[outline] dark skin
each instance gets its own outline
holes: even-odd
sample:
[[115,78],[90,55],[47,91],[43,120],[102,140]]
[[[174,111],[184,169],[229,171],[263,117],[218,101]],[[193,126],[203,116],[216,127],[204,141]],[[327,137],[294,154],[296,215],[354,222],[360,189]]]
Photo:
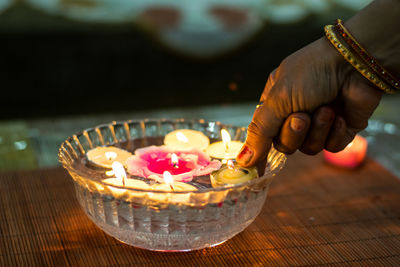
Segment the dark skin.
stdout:
[[[255,110],[252,121],[248,128],[248,136],[244,145],[237,158],[238,163],[244,166],[252,166],[264,161],[272,145],[280,151],[289,154],[294,153],[298,149],[304,153],[314,155],[325,149],[332,152],[337,152],[343,149],[352,141],[356,134],[367,127],[369,119],[380,102],[383,92],[356,71],[336,50],[324,36],[284,59],[278,68],[270,75],[260,99],[264,103]],[[344,24],[367,50],[397,77],[400,77],[400,31],[398,27],[400,23],[400,0],[376,0]]]

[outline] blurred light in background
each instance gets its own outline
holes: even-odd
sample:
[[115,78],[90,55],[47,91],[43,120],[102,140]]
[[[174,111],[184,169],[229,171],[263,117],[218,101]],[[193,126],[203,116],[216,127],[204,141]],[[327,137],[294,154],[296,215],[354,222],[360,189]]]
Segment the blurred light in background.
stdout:
[[[278,66],[281,60],[298,49],[323,35],[322,26],[338,18],[346,19],[372,0],[0,0],[0,49],[2,56],[0,63],[0,87],[11,95],[1,106],[0,119],[49,116],[118,111],[141,110],[168,107],[189,106],[254,101],[258,99],[269,73]],[[112,94],[119,101],[109,101],[106,106],[101,103]]]

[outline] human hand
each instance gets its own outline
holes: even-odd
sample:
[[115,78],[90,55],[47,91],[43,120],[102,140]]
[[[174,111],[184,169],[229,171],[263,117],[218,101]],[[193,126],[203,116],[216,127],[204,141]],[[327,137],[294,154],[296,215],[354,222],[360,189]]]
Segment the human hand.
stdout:
[[368,120],[379,103],[382,93],[348,64],[335,49],[325,38],[321,38],[286,58],[270,76],[260,99],[263,104],[255,110],[252,121],[249,126],[246,142],[237,158],[238,163],[244,166],[251,166],[264,161],[273,143],[276,149],[289,155],[299,149],[304,153],[313,155],[324,149],[334,152],[340,151],[353,140],[354,136],[368,125]]

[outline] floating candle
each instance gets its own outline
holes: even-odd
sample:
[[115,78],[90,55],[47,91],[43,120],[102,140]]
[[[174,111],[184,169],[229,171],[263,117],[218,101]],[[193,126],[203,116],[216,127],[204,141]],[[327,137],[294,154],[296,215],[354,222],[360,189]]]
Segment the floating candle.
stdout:
[[242,167],[236,164],[232,160],[228,160],[226,166],[222,167],[220,170],[212,172],[211,177],[211,182],[214,188],[215,187],[243,183],[258,177],[258,173],[256,167],[246,168]]
[[206,153],[211,157],[219,159],[227,160],[236,158],[236,157],[243,145],[243,143],[239,141],[231,141],[231,137],[228,132],[224,129],[221,130],[222,141],[220,141],[213,143],[206,149]]
[[102,180],[105,184],[109,185],[108,187],[114,195],[119,196],[124,195],[127,191],[127,189],[123,189],[114,187],[112,186],[117,186],[122,187],[140,189],[149,189],[149,185],[143,181],[135,179],[128,179],[125,171],[123,166],[120,162],[116,161],[112,164],[113,173],[117,177],[109,178]]
[[166,191],[164,192],[149,192],[148,195],[149,199],[156,202],[166,202],[183,204],[188,203],[190,198],[190,194],[181,193],[175,194],[172,192],[195,191],[199,189],[189,184],[181,182],[175,182],[172,175],[167,170],[163,174],[164,183],[155,184],[150,188],[157,191]]
[[176,182],[174,181],[171,173],[167,171],[166,170],[163,174],[164,183],[155,184],[151,186],[151,190],[152,189],[159,191],[168,191],[173,192],[186,191],[195,191],[198,189],[194,186],[183,182]]
[[147,168],[152,172],[156,173],[161,174],[165,171],[168,171],[174,175],[180,175],[180,174],[192,171],[195,167],[195,165],[193,161],[187,160],[183,157],[179,159],[177,155],[174,153],[170,154],[168,154],[164,157],[158,157],[153,159],[148,163]]
[[324,150],[323,154],[326,161],[331,164],[338,166],[349,168],[355,168],[361,164],[364,160],[366,156],[368,143],[366,139],[360,135],[356,135],[353,141],[343,150],[339,152],[334,153]]
[[127,158],[128,158],[133,155],[129,152],[125,150],[112,146],[109,146],[105,147],[97,147],[88,151],[87,154],[87,159],[92,163],[98,166],[109,169],[112,168],[112,164],[114,161],[125,162]]
[[[142,177],[154,179],[158,181],[162,180],[164,171],[169,171],[172,175],[174,181],[180,181],[187,182],[192,180],[196,176],[207,175],[213,171],[219,169],[221,165],[220,161],[216,160],[211,160],[205,153],[195,149],[180,151],[174,150],[170,147],[166,146],[150,146],[142,148],[136,150],[134,155],[127,159],[126,164],[130,174]],[[173,162],[173,157],[175,158],[176,162]]]
[[208,147],[210,142],[208,137],[199,131],[187,129],[179,129],[181,130],[176,130],[169,133],[165,136],[164,141],[165,145],[178,150],[192,149],[194,148],[203,151]]

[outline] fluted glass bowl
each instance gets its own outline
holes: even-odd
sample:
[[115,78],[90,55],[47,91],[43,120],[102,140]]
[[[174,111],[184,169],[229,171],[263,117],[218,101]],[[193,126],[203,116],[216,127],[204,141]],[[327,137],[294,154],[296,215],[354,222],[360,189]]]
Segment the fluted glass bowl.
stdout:
[[202,120],[166,119],[115,122],[84,130],[63,141],[59,151],[59,159],[63,166],[69,173],[73,179],[77,198],[84,211],[91,220],[106,233],[123,242],[130,245],[151,250],[166,251],[188,251],[217,245],[231,238],[243,230],[252,223],[263,207],[272,178],[277,173],[283,168],[286,158],[283,154],[273,149],[269,154],[265,174],[248,182],[231,186],[212,188],[201,188],[196,191],[174,192],[166,192],[150,190],[128,189],[117,194],[102,182],[97,170],[81,167],[85,155],[89,150],[99,146],[118,146],[133,153],[135,149],[151,145],[162,145],[163,138],[167,133],[177,129],[191,129],[201,131],[213,141],[220,140],[220,131],[223,127],[229,131],[233,140],[245,141],[246,135],[246,129],[216,122],[206,122]]

